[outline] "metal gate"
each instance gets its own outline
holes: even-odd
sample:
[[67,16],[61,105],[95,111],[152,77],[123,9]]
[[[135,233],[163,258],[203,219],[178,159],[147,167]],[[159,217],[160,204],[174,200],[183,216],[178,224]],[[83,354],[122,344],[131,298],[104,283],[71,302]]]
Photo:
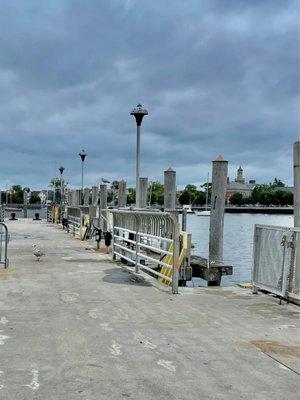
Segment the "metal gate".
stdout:
[[263,225],[255,225],[253,255],[253,268],[252,275],[253,291],[255,292],[259,289],[268,291],[284,298],[289,298],[300,299],[300,281],[299,277],[300,269],[299,248],[300,228],[292,228]]
[[125,260],[131,265],[135,267],[135,272],[138,273],[140,269],[145,271],[172,285],[172,293],[178,293],[179,259],[179,240],[180,232],[179,225],[177,221],[177,214],[170,213],[114,210],[110,210],[113,216],[113,258],[119,257]]
[[8,268],[9,264],[8,255],[8,246],[9,236],[7,227],[4,223],[0,222],[0,265],[4,265],[4,268]]

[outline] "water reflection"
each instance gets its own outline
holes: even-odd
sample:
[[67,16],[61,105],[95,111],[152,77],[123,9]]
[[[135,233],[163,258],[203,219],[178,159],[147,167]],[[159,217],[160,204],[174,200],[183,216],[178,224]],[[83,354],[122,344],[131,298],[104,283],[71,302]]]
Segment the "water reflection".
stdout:
[[[236,214],[225,214],[224,235],[224,261],[229,264],[234,266],[234,275],[222,278],[222,284],[227,285],[231,285],[240,282],[250,281],[251,277],[252,259],[252,252],[254,225],[261,224],[293,227],[293,215]],[[200,217],[193,214],[188,214],[187,225],[188,232],[192,233],[192,242],[195,247],[192,253],[207,257],[208,255],[209,229],[209,217]]]

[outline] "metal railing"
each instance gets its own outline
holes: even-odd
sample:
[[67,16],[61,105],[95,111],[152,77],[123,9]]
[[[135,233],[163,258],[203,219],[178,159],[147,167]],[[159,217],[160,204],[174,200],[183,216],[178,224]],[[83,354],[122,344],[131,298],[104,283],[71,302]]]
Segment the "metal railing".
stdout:
[[179,242],[180,230],[178,222],[178,217],[176,213],[170,213],[139,211],[110,210],[113,216],[113,225],[112,234],[113,240],[112,251],[114,260],[117,256],[126,261],[135,268],[135,272],[138,273],[140,269],[147,272],[172,285],[172,293],[178,293],[179,261]]
[[254,235],[253,258],[253,265],[252,276],[253,292],[256,293],[258,289],[265,290],[286,299],[300,300],[300,252],[299,248],[300,240],[300,228],[293,228],[262,225],[255,225]]
[[47,206],[46,209],[46,218],[47,222],[51,222],[53,221],[52,217],[53,219],[52,214],[52,206]]
[[8,255],[8,248],[9,236],[7,226],[2,222],[0,222],[0,265],[4,265],[4,268],[8,268],[9,264]]
[[79,217],[68,215],[67,220],[68,218],[67,232],[72,234],[75,238],[76,236],[79,237],[81,240],[82,238],[83,229],[82,216]]

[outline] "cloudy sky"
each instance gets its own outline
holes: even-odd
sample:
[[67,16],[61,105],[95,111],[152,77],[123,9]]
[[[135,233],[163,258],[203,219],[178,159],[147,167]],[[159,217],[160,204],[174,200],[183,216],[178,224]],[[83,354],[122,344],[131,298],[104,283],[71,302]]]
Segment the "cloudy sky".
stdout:
[[275,176],[292,184],[292,143],[299,138],[299,0],[60,0],[0,0],[0,189],[16,183],[36,188],[46,187],[60,165],[65,167],[66,178],[72,187],[80,185],[80,162],[78,154],[82,147],[88,152],[85,183],[89,185],[97,184],[102,176],[111,179],[125,178],[132,186],[135,172],[135,123],[129,112],[139,101],[149,110],[149,116],[145,117],[142,128],[142,176],[162,180],[163,170],[170,166],[176,170],[179,187],[188,183],[202,184],[211,168],[211,160],[222,153],[229,162],[230,177],[234,178],[235,170],[241,163],[247,179],[253,178],[260,182],[270,182]]

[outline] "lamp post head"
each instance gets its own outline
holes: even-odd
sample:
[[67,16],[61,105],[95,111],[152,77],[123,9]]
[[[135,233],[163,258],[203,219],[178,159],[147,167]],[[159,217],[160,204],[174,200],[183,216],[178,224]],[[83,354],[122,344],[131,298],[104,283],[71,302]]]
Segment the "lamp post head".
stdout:
[[59,169],[61,175],[62,175],[65,169],[63,166],[60,166]]
[[148,115],[148,111],[140,104],[139,104],[131,111],[130,115],[132,115],[134,116],[136,120],[137,126],[141,126],[142,121],[144,116],[147,115]]
[[82,162],[84,162],[85,158],[86,158],[87,154],[83,148],[79,154],[80,157]]

